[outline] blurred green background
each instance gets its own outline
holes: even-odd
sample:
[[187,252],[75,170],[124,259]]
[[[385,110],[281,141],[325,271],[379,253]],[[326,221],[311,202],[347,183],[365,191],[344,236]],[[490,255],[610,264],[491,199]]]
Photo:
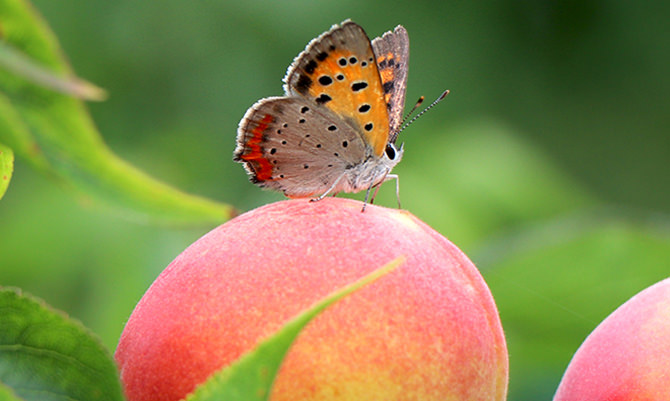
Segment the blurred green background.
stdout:
[[[411,35],[411,57],[407,104],[424,94],[428,101],[450,88],[449,97],[400,136],[406,147],[404,161],[394,170],[400,177],[402,205],[458,245],[480,267],[498,303],[510,348],[510,400],[550,399],[570,358],[586,335],[621,302],[670,273],[670,178],[670,32],[667,27],[670,2],[579,1],[416,2],[341,0],[336,2],[92,1],[59,2],[34,0],[35,7],[53,29],[77,74],[110,91],[108,101],[88,104],[98,128],[113,151],[147,173],[185,191],[232,204],[243,211],[283,198],[278,194],[262,191],[249,183],[241,166],[231,161],[238,120],[258,98],[282,94],[281,83],[286,67],[311,39],[347,17],[361,24],[372,38],[402,23]],[[0,203],[0,284],[20,287],[84,322],[112,351],[129,314],[153,279],[188,245],[213,227],[182,229],[142,225],[77,201],[70,192],[18,159],[8,192]],[[394,185],[383,186],[376,203],[395,208]]]

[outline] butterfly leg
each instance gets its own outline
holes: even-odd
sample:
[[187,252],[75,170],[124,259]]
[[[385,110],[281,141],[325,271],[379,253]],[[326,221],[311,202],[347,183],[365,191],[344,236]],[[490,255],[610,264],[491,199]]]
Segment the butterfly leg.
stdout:
[[401,205],[399,193],[399,176],[395,174],[387,174],[383,180],[377,187],[374,193],[370,202],[372,205],[374,199],[376,196],[378,191],[381,184],[387,181],[394,180],[395,180],[396,186],[396,196],[397,200],[398,208],[401,209]]
[[395,174],[390,174],[386,177],[385,181],[388,180],[395,179],[396,187],[396,195],[398,207],[398,209],[402,209],[400,200],[399,191],[399,176]]
[[[370,185],[366,191],[366,195],[365,195],[363,207],[362,206],[361,212],[364,212],[367,205],[371,189],[372,189],[373,185]],[[377,192],[378,188],[377,189],[373,195],[373,199]]]
[[[380,187],[384,182],[394,179],[396,182],[396,194],[399,210],[401,207],[399,192],[399,179],[398,175],[394,174],[388,174],[388,170],[381,182],[376,185],[372,185],[367,189],[366,193],[363,207],[361,211],[364,211],[369,199],[369,204],[373,204],[375,198],[378,192]],[[375,190],[371,198],[369,197],[372,186],[376,186]]]
[[[330,194],[337,185],[342,178],[344,177],[345,173],[344,173],[339,176],[329,188],[322,194],[316,198],[314,198],[310,199],[311,202],[315,202],[321,200]],[[338,192],[334,193],[337,194],[337,193]]]

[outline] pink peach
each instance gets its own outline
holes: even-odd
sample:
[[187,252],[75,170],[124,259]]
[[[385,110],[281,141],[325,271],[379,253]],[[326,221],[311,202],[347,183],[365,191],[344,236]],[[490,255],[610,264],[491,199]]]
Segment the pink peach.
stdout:
[[670,279],[666,279],[646,289],[634,296],[608,316],[587,338],[574,355],[557,390],[554,401],[600,401],[622,401],[626,400],[649,401],[670,401]]
[[356,280],[403,254],[408,260],[395,271],[333,305],[309,324],[296,340],[283,363],[271,393],[271,400],[505,400],[507,387],[508,363],[505,341],[497,310],[488,288],[475,266],[457,247],[408,212],[369,205],[362,214],[360,202],[331,197],[321,201],[291,200],[268,205],[244,214],[213,230],[190,246],[163,271],[136,306],[122,334],[115,355],[129,401],[175,401],[184,397],[215,371],[230,364],[293,317],[332,292]]

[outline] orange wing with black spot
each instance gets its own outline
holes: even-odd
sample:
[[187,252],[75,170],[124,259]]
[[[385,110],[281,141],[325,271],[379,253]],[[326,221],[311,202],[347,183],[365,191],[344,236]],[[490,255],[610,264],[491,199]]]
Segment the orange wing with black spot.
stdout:
[[326,108],[340,117],[359,133],[377,157],[382,155],[389,140],[389,113],[384,88],[370,40],[360,26],[350,21],[346,21],[339,25],[335,25],[328,31],[310,42],[307,47],[293,62],[284,80],[287,95],[304,97],[318,107]]

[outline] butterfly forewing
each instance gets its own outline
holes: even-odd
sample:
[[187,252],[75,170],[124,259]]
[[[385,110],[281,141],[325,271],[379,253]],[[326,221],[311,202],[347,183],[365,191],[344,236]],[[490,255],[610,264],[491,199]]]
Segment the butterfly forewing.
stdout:
[[382,155],[389,138],[389,117],[383,87],[370,41],[362,28],[353,22],[345,21],[312,41],[296,59],[290,68],[285,79],[285,90],[288,95],[299,96],[316,105],[326,108],[338,116],[363,136],[377,157]]
[[392,31],[387,32],[380,37],[376,38],[372,41],[372,46],[375,54],[384,92],[384,97],[387,104],[389,116],[390,142],[395,143],[396,137],[402,121],[405,99],[409,58],[409,38],[406,29],[399,25]]
[[365,158],[365,144],[358,133],[327,109],[317,107],[303,98],[278,98],[262,99],[242,118],[237,135],[242,138],[235,152],[235,160],[243,162],[253,181],[263,187],[281,191],[290,197],[304,197],[320,195],[333,186],[337,180],[341,178],[347,170]]

